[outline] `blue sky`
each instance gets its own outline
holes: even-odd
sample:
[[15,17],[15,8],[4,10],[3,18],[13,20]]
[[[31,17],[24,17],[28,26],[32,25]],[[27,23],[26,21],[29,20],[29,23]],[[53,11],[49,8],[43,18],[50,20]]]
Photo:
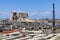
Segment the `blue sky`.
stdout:
[[60,0],[0,0],[0,19],[3,18],[9,18],[10,16],[10,12],[13,11],[23,11],[28,12],[29,16],[29,19],[37,19],[48,18],[52,18],[52,5],[54,1],[55,5],[55,11],[56,19],[58,19],[59,18],[60,20]]

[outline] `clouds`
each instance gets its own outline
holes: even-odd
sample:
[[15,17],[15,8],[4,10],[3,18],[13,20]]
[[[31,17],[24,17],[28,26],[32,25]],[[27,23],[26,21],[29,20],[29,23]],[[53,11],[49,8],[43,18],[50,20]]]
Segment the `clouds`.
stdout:
[[32,11],[34,12],[29,12],[29,17],[32,18],[38,19],[43,18],[51,18],[52,13],[48,11],[41,11],[43,12],[37,11]]
[[49,11],[43,11],[45,12],[40,12],[40,14],[44,17],[49,17],[47,16],[51,15]]
[[40,12],[41,15],[49,15],[49,11],[43,11],[45,12]]
[[31,12],[27,13],[31,16],[33,16],[37,14],[39,12],[36,11]]
[[9,18],[9,14],[10,16],[9,12],[0,12],[0,19],[2,19]]
[[33,12],[28,12],[29,18],[32,19],[36,19],[37,17],[38,11],[31,11]]

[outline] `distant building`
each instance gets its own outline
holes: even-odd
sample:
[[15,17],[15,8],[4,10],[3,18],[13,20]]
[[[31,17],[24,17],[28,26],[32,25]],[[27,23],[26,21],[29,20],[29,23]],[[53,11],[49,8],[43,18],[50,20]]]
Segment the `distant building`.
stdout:
[[13,20],[19,21],[23,21],[27,19],[28,19],[28,13],[24,12],[11,12],[10,15],[10,20],[14,21]]

